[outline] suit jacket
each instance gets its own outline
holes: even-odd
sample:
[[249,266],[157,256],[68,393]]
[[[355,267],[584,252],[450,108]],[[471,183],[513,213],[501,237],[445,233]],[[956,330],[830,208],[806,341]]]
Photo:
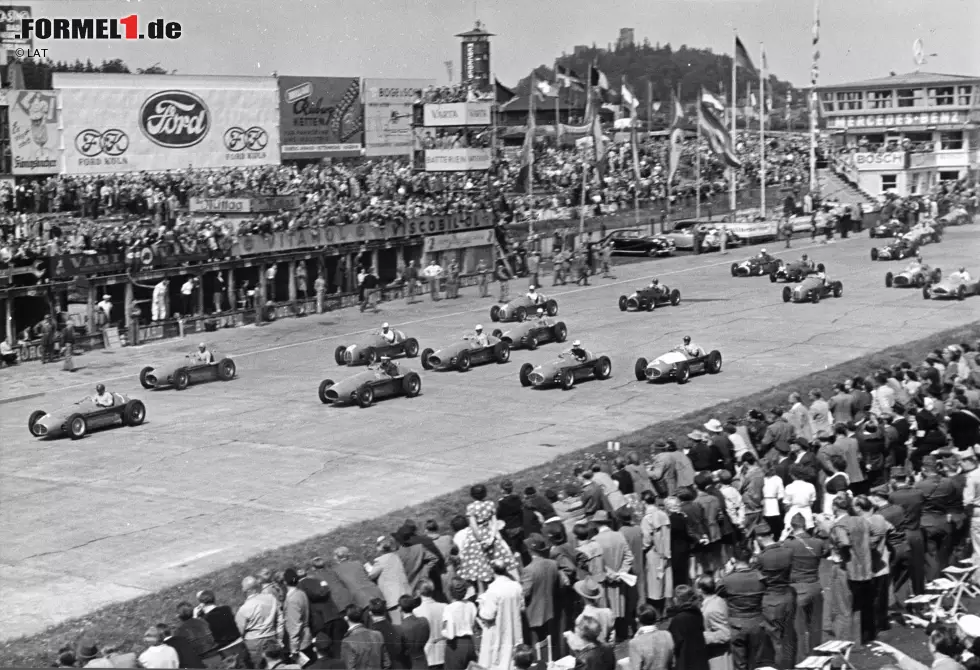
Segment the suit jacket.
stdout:
[[314,635],[322,631],[327,623],[343,618],[343,612],[353,601],[350,591],[336,573],[330,568],[310,570],[305,578],[300,581],[298,585],[307,595],[310,601],[311,621],[311,629]]
[[789,443],[795,436],[795,431],[792,424],[781,418],[768,426],[762,439],[761,446],[760,455],[764,455],[769,449],[774,448],[781,452],[788,452],[789,448]]
[[427,668],[428,664],[426,659],[425,648],[430,638],[430,626],[428,620],[408,614],[403,614],[402,622],[398,627],[405,641],[406,648],[411,660],[412,668]]
[[534,627],[543,626],[554,618],[555,604],[555,596],[561,581],[561,575],[556,561],[549,558],[534,556],[531,561],[524,569],[521,576],[521,582],[526,605],[525,612],[529,626]]
[[695,502],[704,512],[704,518],[709,542],[715,542],[721,540],[721,528],[719,522],[719,517],[722,508],[718,498],[714,495],[705,491],[699,491]]
[[309,599],[305,592],[298,588],[288,588],[284,604],[284,618],[287,637],[289,643],[288,652],[294,654],[312,645],[312,636],[310,626],[310,604]]
[[701,610],[704,621],[704,635],[709,657],[714,657],[727,653],[729,642],[731,638],[731,632],[728,622],[728,606],[724,599],[716,595],[706,596],[701,605]]
[[370,578],[362,565],[352,561],[342,561],[335,566],[334,571],[339,579],[346,587],[349,592],[353,602],[361,608],[367,607],[371,599],[376,597],[384,600],[384,595],[380,589]]
[[179,667],[183,669],[200,669],[206,667],[202,661],[199,655],[195,650],[191,642],[184,638],[172,636],[164,640],[164,643],[168,645],[174,649],[178,655]]
[[734,456],[734,446],[726,432],[712,434],[711,444],[715,452],[716,457],[721,459],[714,469],[722,469],[733,470]]
[[616,670],[617,664],[615,650],[611,645],[600,644],[591,646],[577,653],[574,668],[574,670]]
[[397,551],[397,555],[401,562],[412,593],[420,580],[429,578],[430,571],[438,562],[437,556],[426,548],[422,543],[410,546],[402,546]]
[[228,645],[234,642],[240,638],[241,634],[237,627],[234,614],[229,606],[224,605],[218,606],[204,614],[202,617],[207,623],[214,640],[215,645],[220,648]]
[[355,625],[346,633],[341,646],[341,654],[346,666],[347,670],[390,670],[392,666],[382,633],[365,627],[361,625]]
[[598,484],[593,481],[583,486],[581,492],[581,499],[583,506],[583,512],[586,518],[591,517],[597,510],[605,510],[610,511],[608,502],[602,489]]
[[381,633],[384,639],[387,652],[391,661],[393,670],[406,670],[412,668],[411,658],[408,652],[408,648],[404,635],[400,629],[386,618],[381,620],[376,620],[371,623],[371,628]]

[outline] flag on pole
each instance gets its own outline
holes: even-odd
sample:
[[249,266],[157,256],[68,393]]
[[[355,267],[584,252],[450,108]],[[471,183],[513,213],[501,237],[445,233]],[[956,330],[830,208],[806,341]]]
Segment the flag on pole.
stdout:
[[539,99],[542,97],[557,97],[559,88],[550,82],[543,80],[538,80],[536,83],[536,91],[540,94]]
[[630,109],[630,118],[635,120],[637,110],[639,106],[639,101],[638,99],[627,83],[624,78],[623,84],[621,89],[621,93],[623,104]]
[[[533,143],[535,131],[534,99],[537,95],[531,94],[529,102],[529,111],[526,132],[522,148],[520,165],[517,182],[518,191],[531,194],[533,175]],[[532,90],[535,77],[532,72]]]
[[819,61],[820,57],[819,44],[820,22],[819,13],[819,2],[815,2],[814,9],[814,17],[812,31],[812,47],[813,53],[812,57],[811,78],[811,83],[814,88],[817,84],[819,75]]
[[753,75],[757,74],[756,70],[746,49],[738,36],[736,34],[735,41],[735,62],[737,66],[744,69],[749,73]]
[[495,101],[499,104],[503,104],[508,102],[516,97],[516,94],[510,89],[501,84],[498,79],[494,78],[495,92]]
[[607,91],[611,90],[608,79],[604,73],[594,66],[591,69],[591,85],[598,88],[603,91]]
[[605,141],[603,136],[599,114],[595,114],[592,121],[592,129],[594,156],[594,160],[596,173],[600,181],[604,178],[605,170],[604,161],[606,153],[606,148]]
[[721,100],[709,91],[702,89],[701,97],[701,101],[719,112],[725,112],[725,105]]
[[712,151],[730,167],[735,168],[741,167],[741,161],[737,158],[732,144],[731,135],[709,106],[700,101],[698,122],[708,141]]
[[587,76],[585,92],[586,92],[586,99],[585,120],[586,124],[591,122],[592,116],[595,112],[593,102],[593,89],[591,85],[593,67],[590,63]]
[[446,68],[448,77],[450,84],[453,80],[453,69],[454,63],[452,60],[443,61]]
[[556,79],[561,87],[573,88],[579,90],[585,90],[585,80],[583,79],[573,71],[558,64],[555,70]]
[[639,190],[639,183],[641,179],[638,152],[638,135],[636,126],[634,123],[631,128],[630,140],[634,173],[635,179],[637,183],[636,190]]
[[679,166],[683,143],[684,138],[681,126],[685,118],[684,109],[676,95],[672,94],[674,113],[674,118],[670,135],[669,154],[669,164],[667,182],[671,184]]

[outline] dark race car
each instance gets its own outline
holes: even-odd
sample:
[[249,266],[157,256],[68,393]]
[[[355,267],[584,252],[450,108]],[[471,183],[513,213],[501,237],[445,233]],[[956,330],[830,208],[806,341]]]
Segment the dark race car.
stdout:
[[624,295],[620,296],[618,304],[621,311],[626,311],[631,309],[639,311],[653,311],[657,306],[666,305],[678,306],[681,300],[680,290],[670,288],[664,285],[653,287],[641,288],[628,296]]
[[581,361],[569,352],[564,352],[552,361],[536,366],[530,363],[526,363],[520,368],[519,377],[522,386],[547,387],[556,385],[560,386],[565,390],[569,390],[579,381],[593,377],[600,380],[608,379],[611,375],[611,363],[608,357],[588,354],[586,360]]
[[417,396],[421,390],[421,379],[419,374],[392,361],[387,364],[374,364],[337,383],[330,379],[322,380],[317,395],[323,404],[351,404],[356,403],[365,408],[370,406],[378,399],[404,395],[410,398]]
[[842,296],[843,288],[841,281],[826,281],[812,275],[794,286],[784,286],[782,296],[784,302],[808,302],[819,303],[822,298],[832,296],[838,298]]
[[556,316],[558,312],[558,305],[556,300],[547,298],[539,294],[540,303],[531,300],[526,294],[517,297],[504,305],[493,305],[490,310],[490,317],[493,322],[523,321],[529,317],[533,317],[538,309],[544,309],[548,316]]
[[98,406],[89,395],[75,403],[55,410],[49,413],[39,410],[32,413],[28,421],[28,427],[31,434],[37,437],[58,437],[66,435],[74,439],[81,439],[92,429],[101,428],[118,423],[127,426],[140,426],[146,417],[146,410],[142,401],[117,393],[112,393],[113,405],[109,407]]
[[229,358],[221,358],[216,351],[211,350],[213,362],[209,363],[200,362],[190,355],[175,360],[165,365],[155,367],[149,366],[143,368],[140,373],[139,378],[140,383],[145,389],[164,388],[171,386],[177,390],[184,390],[192,383],[196,383],[218,379],[224,381],[231,381],[236,376],[236,367],[234,361]]
[[931,269],[928,265],[913,262],[903,271],[894,274],[890,271],[885,274],[885,286],[889,288],[892,287],[907,288],[912,287],[917,288],[921,288],[931,283],[939,282],[942,278],[942,272],[940,268]]
[[823,263],[815,265],[812,262],[800,260],[788,263],[781,261],[779,267],[769,275],[770,281],[774,283],[782,281],[792,283],[800,282],[805,278],[818,272],[824,272],[825,270]]
[[918,244],[905,238],[899,238],[888,245],[880,248],[876,247],[872,248],[870,252],[870,257],[872,261],[880,261],[901,260],[915,256],[918,252],[919,248]]
[[638,358],[635,364],[635,376],[638,381],[650,381],[675,380],[680,384],[686,383],[690,377],[706,373],[711,374],[716,374],[720,372],[722,367],[722,356],[719,351],[714,350],[702,356],[691,356],[682,347],[678,347],[653,360],[648,362],[646,358]]
[[880,237],[878,238],[899,237],[904,234],[908,230],[907,226],[896,219],[892,219],[889,221],[880,223],[874,226],[869,229],[869,237],[873,238]]
[[500,364],[508,362],[510,356],[510,347],[508,342],[495,337],[488,338],[489,342],[486,346],[479,344],[472,335],[468,335],[438,350],[434,350],[430,348],[424,349],[421,354],[421,363],[425,370],[439,369],[441,370],[456,369],[460,371],[468,371],[472,366],[495,362]]
[[781,264],[781,260],[774,258],[765,258],[757,256],[741,262],[732,263],[731,268],[731,275],[734,277],[744,277],[770,275],[778,270]]
[[607,236],[600,241],[600,245],[612,244],[612,254],[635,255],[644,255],[652,257],[673,255],[675,250],[675,244],[673,240],[663,235],[649,235],[637,230],[629,229],[611,231]]
[[492,333],[493,337],[498,338],[507,343],[511,349],[523,347],[532,350],[536,349],[540,344],[548,342],[564,342],[567,337],[567,328],[563,321],[552,323],[549,319],[526,321],[516,324],[507,330],[495,329]]
[[419,354],[419,344],[415,338],[407,337],[402,331],[394,330],[395,337],[394,342],[388,342],[379,330],[365,335],[355,344],[338,346],[335,351],[335,361],[342,366],[351,366],[363,363],[370,365],[375,363],[383,356],[391,357],[404,354],[408,358],[413,358]]

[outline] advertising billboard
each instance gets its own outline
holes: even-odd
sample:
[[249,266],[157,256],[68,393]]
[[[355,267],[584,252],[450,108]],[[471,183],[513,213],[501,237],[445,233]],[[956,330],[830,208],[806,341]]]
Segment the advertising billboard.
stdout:
[[316,159],[324,157],[348,157],[361,155],[364,131],[364,119],[360,93],[360,79],[355,77],[306,77],[284,76],[278,78],[280,119],[283,159]]
[[412,122],[413,106],[420,90],[436,84],[434,79],[365,79],[363,92],[365,131],[365,155],[370,156],[401,155],[410,155],[412,151]]
[[60,172],[61,166],[61,135],[58,125],[58,113],[57,94],[53,91],[29,91],[20,90],[9,92],[8,98],[9,104],[8,111],[10,131],[10,142],[12,173],[16,175],[30,175],[53,174]]
[[485,171],[490,169],[492,161],[490,149],[482,148],[459,148],[455,149],[428,149],[424,151],[424,171]]
[[68,174],[90,174],[200,168],[247,167],[280,163],[277,93],[275,78],[264,77],[93,74],[55,73],[53,83],[60,96],[64,172]]
[[424,104],[423,109],[423,125],[427,127],[466,126],[470,125],[481,126],[487,126],[492,124],[491,107],[491,102],[466,102],[464,103],[446,103]]
[[22,20],[32,18],[30,6],[16,6],[0,5],[0,44],[8,51],[18,47],[29,49],[33,46],[31,39],[22,37]]

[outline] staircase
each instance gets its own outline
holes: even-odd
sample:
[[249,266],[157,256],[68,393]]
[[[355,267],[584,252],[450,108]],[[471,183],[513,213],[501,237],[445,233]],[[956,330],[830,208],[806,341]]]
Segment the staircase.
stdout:
[[867,208],[876,209],[880,206],[877,200],[830,169],[820,169],[817,174],[820,185],[821,194],[824,199],[832,198],[844,203],[865,204]]

